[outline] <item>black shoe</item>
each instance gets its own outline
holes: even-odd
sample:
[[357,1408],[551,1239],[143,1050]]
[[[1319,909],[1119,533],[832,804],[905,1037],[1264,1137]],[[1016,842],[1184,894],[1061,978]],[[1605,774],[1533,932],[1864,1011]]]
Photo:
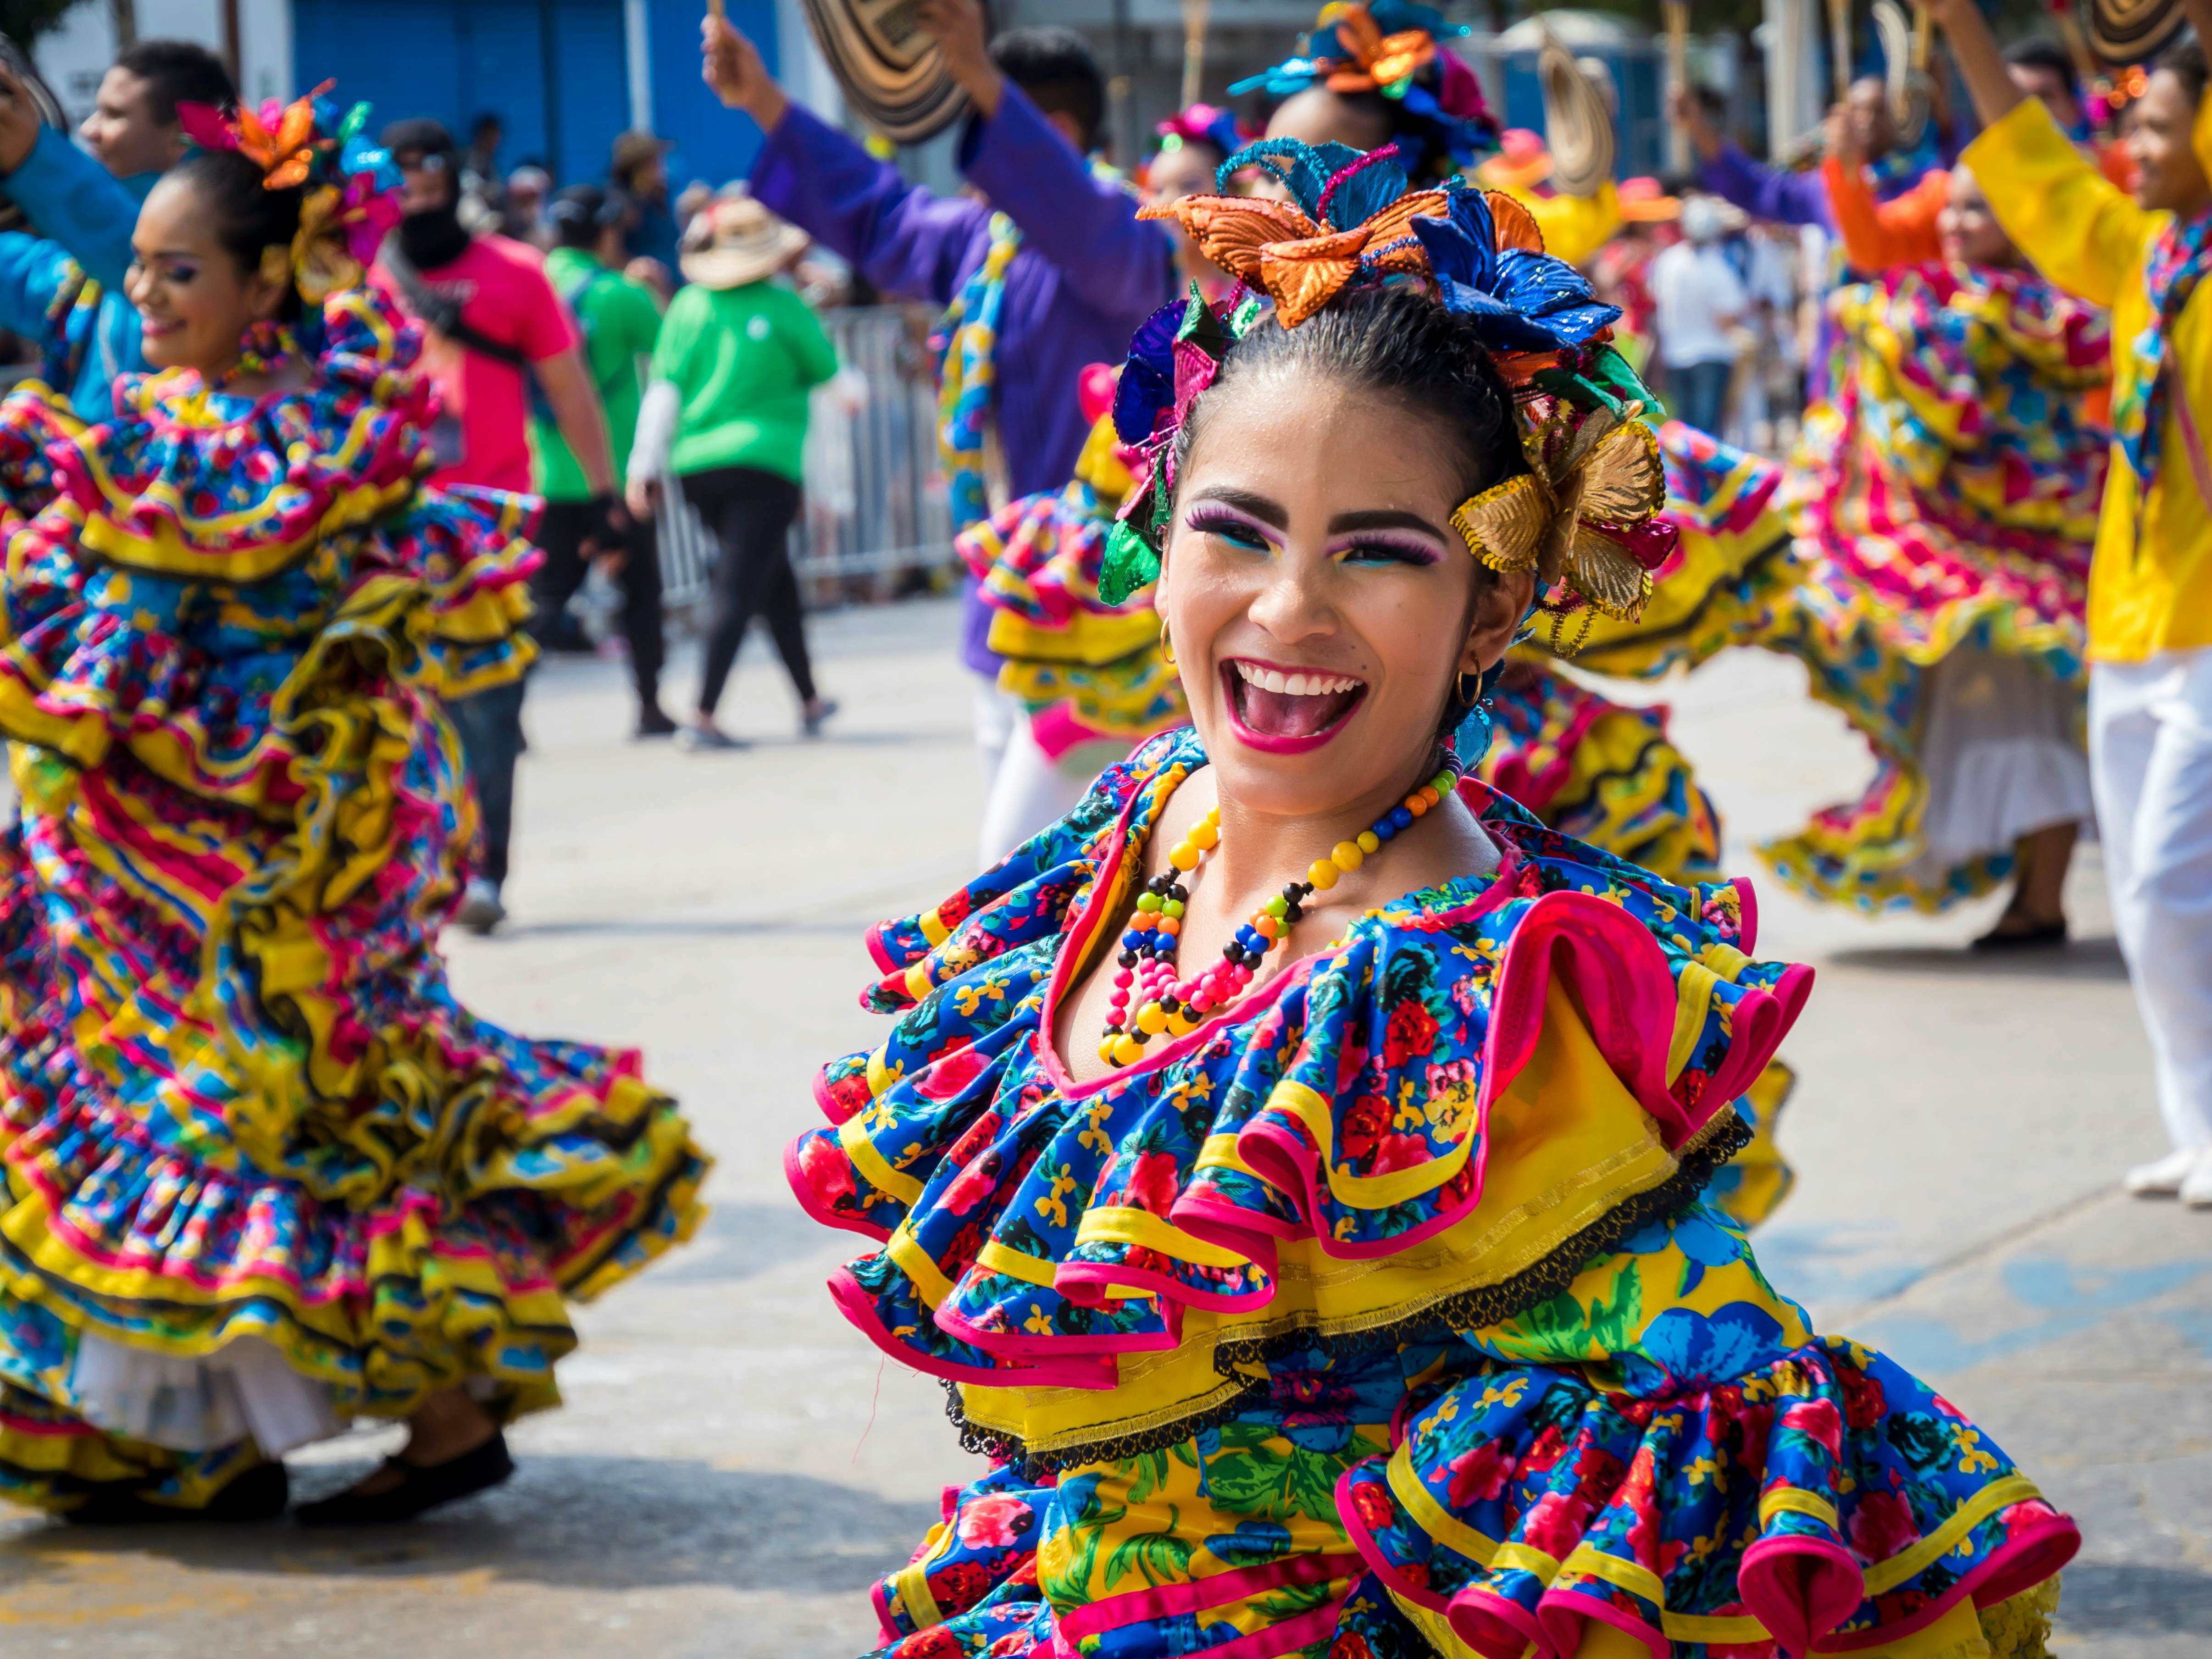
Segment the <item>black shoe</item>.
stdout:
[[434,1466],[416,1466],[396,1457],[387,1458],[383,1467],[398,1471],[400,1484],[374,1495],[357,1495],[350,1490],[295,1510],[295,1519],[304,1527],[331,1527],[389,1524],[410,1519],[424,1511],[501,1484],[512,1475],[514,1467],[501,1434],[496,1433],[481,1446]]
[[678,723],[656,705],[643,711],[640,715],[634,734],[635,739],[642,740],[673,736],[678,729]]
[[225,1485],[208,1504],[197,1509],[155,1503],[131,1490],[97,1488],[82,1506],[67,1512],[65,1518],[73,1524],[100,1526],[171,1524],[183,1522],[248,1523],[267,1521],[282,1514],[289,1500],[289,1483],[283,1462],[272,1461],[252,1466]]
[[819,738],[823,724],[839,712],[840,706],[835,699],[822,698],[816,701],[810,708],[802,710],[802,736],[811,740]]
[[2069,932],[2067,921],[2062,918],[2008,931],[2004,928],[2002,918],[1996,927],[1972,940],[1971,947],[1975,952],[1991,953],[2025,950],[2063,948],[2068,944]]

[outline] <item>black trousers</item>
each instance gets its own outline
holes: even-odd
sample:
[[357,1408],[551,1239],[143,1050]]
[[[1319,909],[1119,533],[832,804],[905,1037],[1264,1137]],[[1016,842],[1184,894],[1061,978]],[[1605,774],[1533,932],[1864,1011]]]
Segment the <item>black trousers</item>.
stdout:
[[720,553],[714,575],[714,606],[708,634],[699,709],[710,715],[714,712],[750,622],[757,613],[763,617],[790,678],[803,701],[816,696],[804,632],[798,584],[788,558],[787,535],[801,500],[799,486],[778,474],[747,466],[711,468],[680,477],[682,491],[717,539]]
[[[659,678],[665,655],[660,572],[654,525],[648,520],[634,523],[624,539],[624,560],[617,577],[623,593],[622,628],[627,642],[641,712],[657,706]],[[562,613],[587,578],[589,564],[582,551],[582,542],[596,518],[589,502],[552,501],[544,505],[536,540],[545,558],[532,580],[533,613],[529,629],[542,647],[549,644]]]

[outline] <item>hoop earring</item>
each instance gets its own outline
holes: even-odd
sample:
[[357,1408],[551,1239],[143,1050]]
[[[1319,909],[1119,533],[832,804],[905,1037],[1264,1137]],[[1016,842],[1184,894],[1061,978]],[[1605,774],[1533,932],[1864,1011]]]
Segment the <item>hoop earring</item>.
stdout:
[[[1455,701],[1461,708],[1471,710],[1478,704],[1484,692],[1484,674],[1480,671],[1472,675],[1463,672],[1455,678]],[[1472,677],[1476,683],[1472,693],[1467,689],[1466,683]]]
[[1159,636],[1161,654],[1166,665],[1171,668],[1178,667],[1179,664],[1173,650],[1168,622],[1163,617]]

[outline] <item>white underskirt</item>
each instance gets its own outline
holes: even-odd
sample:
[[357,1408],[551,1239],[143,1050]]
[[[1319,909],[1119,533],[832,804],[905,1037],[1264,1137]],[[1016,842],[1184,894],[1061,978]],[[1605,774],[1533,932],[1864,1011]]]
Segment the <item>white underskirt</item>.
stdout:
[[274,1457],[299,1446],[340,1434],[345,1427],[333,1410],[330,1388],[293,1371],[275,1346],[258,1338],[243,1337],[201,1358],[183,1358],[153,1353],[81,1331],[71,1382],[78,1409],[88,1421],[105,1431],[180,1451],[202,1451],[252,1437],[264,1455]]
[[2040,829],[2078,823],[2085,836],[2094,835],[2094,821],[2087,764],[2078,734],[2078,696],[2031,659],[1963,647],[1949,654],[1929,673],[1919,759],[1929,788],[1921,860],[1931,876],[1980,855],[2010,852],[2019,839]]

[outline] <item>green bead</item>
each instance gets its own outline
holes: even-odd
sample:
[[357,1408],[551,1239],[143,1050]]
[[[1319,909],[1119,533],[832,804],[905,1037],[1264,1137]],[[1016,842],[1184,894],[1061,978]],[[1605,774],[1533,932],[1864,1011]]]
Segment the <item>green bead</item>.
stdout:
[[1161,908],[1164,915],[1169,917],[1181,919],[1185,914],[1185,906],[1182,901],[1170,899],[1164,901]]
[[1139,896],[1136,907],[1139,911],[1149,913],[1158,912],[1162,909],[1163,901],[1158,894],[1147,892]]
[[1455,786],[1455,778],[1449,771],[1442,771],[1431,781],[1432,786],[1441,796],[1447,796],[1453,793]]
[[1266,913],[1278,919],[1285,917],[1288,908],[1288,902],[1282,895],[1277,894],[1267,899],[1263,907]]

